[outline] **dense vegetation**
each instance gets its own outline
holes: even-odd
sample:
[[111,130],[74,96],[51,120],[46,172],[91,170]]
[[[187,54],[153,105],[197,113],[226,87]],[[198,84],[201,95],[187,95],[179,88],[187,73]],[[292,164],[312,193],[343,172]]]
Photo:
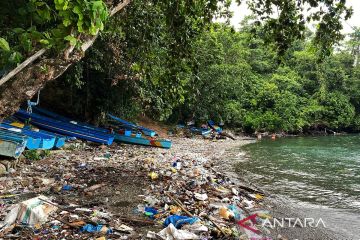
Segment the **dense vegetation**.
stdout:
[[[300,132],[313,129],[356,130],[360,129],[360,67],[356,60],[354,50],[360,43],[354,36],[341,44],[340,48],[322,62],[318,62],[316,51],[311,41],[314,36],[309,30],[306,39],[295,41],[279,65],[277,53],[272,46],[265,43],[262,37],[263,32],[262,27],[254,26],[250,17],[242,25],[241,29],[237,31],[225,25],[213,24],[209,31],[204,32],[193,44],[194,51],[190,59],[186,58],[175,66],[166,58],[165,49],[153,44],[147,58],[139,57],[146,60],[146,71],[137,64],[132,64],[130,72],[120,63],[138,47],[128,48],[120,54],[119,65],[109,66],[109,51],[99,51],[100,47],[110,48],[99,41],[84,61],[76,65],[60,83],[63,93],[59,96],[71,96],[65,104],[82,113],[86,112],[89,117],[111,111],[126,117],[133,117],[141,112],[156,119],[174,122],[194,117],[200,123],[210,118],[217,120],[221,119],[228,125],[241,128],[246,131],[273,131]],[[168,81],[169,72],[174,66],[177,70],[178,83]],[[132,79],[125,79],[124,74],[132,75]],[[49,90],[49,95],[54,96],[53,92]]]
[[[358,61],[360,38],[359,29],[354,29],[354,34],[337,46],[332,44],[340,41],[341,18],[350,16],[351,11],[345,7],[345,1],[305,1],[312,7],[323,6],[327,11],[316,12],[307,19],[301,14],[302,1],[255,1],[250,6],[257,17],[248,17],[236,31],[226,24],[212,23],[214,16],[229,16],[229,1],[222,1],[221,7],[214,1],[195,1],[191,6],[185,1],[132,1],[127,10],[104,22],[109,16],[104,11],[108,5],[100,5],[100,1],[75,1],[57,0],[45,6],[56,9],[56,16],[48,16],[47,11],[40,11],[45,1],[31,0],[35,7],[27,9],[26,15],[32,14],[31,9],[39,15],[41,28],[34,29],[29,22],[23,21],[23,30],[1,31],[7,38],[0,39],[1,43],[0,59],[6,71],[29,55],[38,47],[49,47],[54,54],[68,44],[79,45],[79,34],[93,35],[102,30],[99,37],[82,61],[76,63],[58,81],[50,83],[42,92],[42,105],[47,105],[54,109],[78,115],[92,121],[101,120],[106,112],[113,112],[130,119],[144,113],[154,119],[173,123],[192,118],[200,123],[210,118],[224,121],[228,126],[237,127],[249,132],[258,131],[273,131],[302,132],[311,129],[356,130],[360,129],[360,92],[359,88],[360,68]],[[305,28],[306,20],[321,20],[315,34]],[[83,12],[75,11],[76,4],[89,3]],[[271,11],[276,5],[280,13],[278,18],[272,18]],[[57,6],[66,2],[75,2],[70,9]],[[2,27],[11,20],[0,22]],[[80,13],[86,16],[80,20]],[[62,35],[55,35],[63,29]]]

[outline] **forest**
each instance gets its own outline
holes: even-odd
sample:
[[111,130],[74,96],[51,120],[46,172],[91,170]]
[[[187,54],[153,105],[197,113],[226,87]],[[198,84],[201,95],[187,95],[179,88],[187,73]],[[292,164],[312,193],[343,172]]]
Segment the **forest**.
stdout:
[[[220,23],[215,17],[230,18],[229,1],[199,1],[188,5],[186,1],[131,1],[125,10],[111,17],[106,11],[109,4],[105,1],[79,1],[55,0],[53,7],[59,10],[54,17],[51,10],[53,1],[30,0],[27,6],[19,9],[19,13],[25,18],[32,16],[32,22],[16,22],[7,30],[11,15],[5,10],[15,6],[0,7],[0,13],[9,18],[0,21],[0,75],[5,75],[41,47],[46,47],[48,56],[57,59],[59,55],[81,48],[81,44],[89,40],[83,36],[96,36],[96,40],[85,54],[80,53],[65,66],[64,61],[32,70],[31,74],[50,76],[52,66],[64,64],[64,73],[54,70],[57,80],[46,82],[32,81],[30,97],[36,96],[37,91],[41,89],[41,105],[84,120],[100,123],[108,111],[129,119],[135,119],[141,115],[170,124],[193,119],[199,124],[211,119],[224,122],[226,126],[248,132],[271,132],[304,133],[315,130],[325,130],[355,132],[360,130],[360,65],[358,60],[360,47],[360,28],[353,26],[353,33],[341,36],[341,18],[347,19],[352,14],[343,1],[307,1],[313,8],[322,3],[328,11],[316,13],[306,19],[301,13],[300,1],[253,1],[253,15],[245,17],[239,28],[235,28],[227,21]],[[4,106],[9,102],[5,96],[11,87],[19,89],[14,80],[0,86],[1,97],[0,102]],[[272,4],[277,4],[282,11],[277,18],[270,17],[268,12]],[[308,28],[308,20],[321,20],[316,29]],[[27,79],[29,71],[17,78]],[[69,4],[70,14],[64,4]],[[19,5],[23,1],[13,1]]]

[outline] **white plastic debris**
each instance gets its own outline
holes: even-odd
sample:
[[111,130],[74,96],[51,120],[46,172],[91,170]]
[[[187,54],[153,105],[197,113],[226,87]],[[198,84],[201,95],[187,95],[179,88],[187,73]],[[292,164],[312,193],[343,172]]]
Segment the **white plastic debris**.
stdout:
[[56,206],[49,204],[41,200],[49,201],[47,197],[39,195],[40,196],[27,200],[18,204],[14,205],[10,212],[6,216],[2,226],[6,227],[11,225],[17,222],[30,225],[31,226],[38,224],[41,224],[47,221],[49,215],[57,210]]
[[116,228],[117,230],[125,232],[130,232],[134,231],[134,229],[124,224],[122,224]]
[[194,193],[194,197],[198,200],[203,201],[207,200],[208,198],[207,194],[204,194]]
[[199,239],[201,238],[197,235],[188,231],[184,230],[180,230],[175,228],[173,224],[169,224],[169,225],[158,233],[156,233],[149,231],[147,234],[147,238],[163,240],[188,240]]
[[233,194],[237,196],[239,194],[238,190],[237,190],[234,188],[231,189]]
[[190,225],[191,224],[184,224],[186,225],[182,226],[182,230],[187,230],[194,233],[207,232],[208,230],[208,228],[200,223],[201,222],[196,222],[194,223]]

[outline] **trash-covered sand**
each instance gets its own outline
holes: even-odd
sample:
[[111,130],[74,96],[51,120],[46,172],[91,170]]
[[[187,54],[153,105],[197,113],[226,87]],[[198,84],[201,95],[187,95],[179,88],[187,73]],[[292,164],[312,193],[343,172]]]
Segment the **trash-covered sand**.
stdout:
[[[26,160],[18,164],[16,171],[11,168],[9,173],[0,178],[0,238],[35,239],[198,239],[273,239],[274,233],[262,226],[264,222],[271,218],[269,205],[263,200],[268,197],[260,190],[234,182],[219,168],[213,169],[226,155],[225,150],[250,142],[244,139],[236,140],[217,140],[173,138],[173,146],[170,150],[118,144],[106,146],[87,145],[83,143],[72,144],[70,149],[54,151],[45,159],[37,161]],[[279,235],[275,239],[285,239]]]

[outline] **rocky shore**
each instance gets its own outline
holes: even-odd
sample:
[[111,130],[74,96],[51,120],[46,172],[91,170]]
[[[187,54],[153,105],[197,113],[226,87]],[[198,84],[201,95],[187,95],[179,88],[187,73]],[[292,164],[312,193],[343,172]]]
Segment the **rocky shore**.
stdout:
[[[50,155],[39,161],[24,160],[18,164],[16,170],[12,169],[0,178],[0,223],[0,238],[9,239],[147,239],[287,239],[282,236],[283,232],[264,227],[264,221],[271,218],[271,210],[277,209],[267,194],[244,182],[232,171],[234,155],[228,150],[249,143],[255,140],[242,138],[238,140],[218,140],[214,141],[201,139],[172,138],[173,147],[169,150],[126,145],[94,146],[83,143],[72,143],[65,150],[52,151]],[[39,217],[39,211],[27,212],[30,216],[25,222],[21,214],[21,210],[29,199],[46,209],[51,209]]]

